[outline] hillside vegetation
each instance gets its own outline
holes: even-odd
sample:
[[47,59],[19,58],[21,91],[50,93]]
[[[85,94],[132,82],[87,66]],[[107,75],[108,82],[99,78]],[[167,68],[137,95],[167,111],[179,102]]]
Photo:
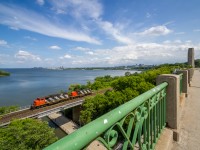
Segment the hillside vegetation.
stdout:
[[114,90],[108,90],[102,95],[96,95],[95,97],[89,98],[85,100],[82,106],[82,109],[80,117],[81,123],[85,124],[99,117],[115,108],[124,103],[149,90],[156,86],[156,77],[161,74],[168,74],[172,73],[175,69],[179,69],[183,67],[189,67],[184,64],[174,65],[165,64],[143,72],[141,73],[135,73],[131,74],[130,72],[126,73],[125,72],[125,76],[119,77],[103,76],[105,77],[97,77],[93,83],[88,82],[87,86],[92,89],[96,90],[104,88],[111,88]]

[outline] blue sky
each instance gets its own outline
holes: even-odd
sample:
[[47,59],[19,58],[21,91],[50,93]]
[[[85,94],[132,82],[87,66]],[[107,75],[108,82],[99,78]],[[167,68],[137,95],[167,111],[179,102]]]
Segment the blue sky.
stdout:
[[154,64],[183,62],[187,61],[187,51],[189,47],[195,47],[195,58],[199,58],[200,54],[199,50],[200,46],[200,20],[199,16],[200,12],[200,0],[194,0],[186,1],[180,0],[89,0],[0,0],[0,68],[42,67],[56,67],[60,66],[69,67],[115,66],[122,65],[147,64]]

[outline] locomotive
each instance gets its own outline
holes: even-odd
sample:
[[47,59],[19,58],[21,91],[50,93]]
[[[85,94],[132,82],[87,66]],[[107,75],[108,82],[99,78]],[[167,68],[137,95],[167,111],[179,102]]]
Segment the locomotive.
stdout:
[[36,98],[33,102],[32,106],[31,104],[31,109],[39,108],[45,106],[51,105],[64,101],[72,99],[81,97],[92,94],[92,93],[91,89],[85,89],[83,90],[78,90],[72,91],[69,93],[64,93],[51,95],[43,97]]

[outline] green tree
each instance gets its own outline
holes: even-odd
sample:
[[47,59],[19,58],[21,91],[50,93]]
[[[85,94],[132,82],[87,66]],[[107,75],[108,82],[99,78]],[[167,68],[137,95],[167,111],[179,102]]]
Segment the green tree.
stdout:
[[105,75],[107,76],[100,77],[96,77],[94,83],[90,84],[92,83],[88,83],[87,86],[94,90],[102,89],[105,88],[110,87],[112,81],[113,81],[119,78],[118,76],[114,77],[109,76],[111,75]]
[[125,76],[130,76],[132,74],[129,72],[125,72]]
[[86,84],[87,88],[91,89],[91,85],[92,85],[91,81],[87,81],[87,86]]
[[79,84],[71,84],[68,89],[68,92],[71,93],[72,91],[79,90],[81,89],[81,85]]
[[34,119],[27,118],[29,119],[19,120],[15,120],[11,122],[8,126],[4,128],[0,128],[0,149],[3,150],[39,150],[44,148],[53,143],[57,140],[57,138],[54,133],[53,129],[49,128],[47,122],[44,122]]
[[84,124],[88,123],[93,120],[104,114],[107,110],[109,106],[110,105],[106,105],[108,104],[108,100],[106,96],[104,95],[97,94],[95,97],[91,98],[87,98],[82,105],[82,109],[80,117],[81,122]]
[[86,99],[82,105],[82,109],[81,113],[80,118],[81,123],[86,124],[92,121],[93,115],[96,114],[96,109],[95,111],[96,107],[94,103],[93,104],[94,99],[92,98],[86,98]]
[[125,97],[125,101],[128,101],[138,96],[139,94],[139,92],[135,90],[132,90],[131,88],[127,88],[122,91],[122,92]]
[[91,86],[92,89],[96,90],[100,89],[104,87],[103,85],[104,84],[99,81],[95,81]]
[[10,73],[9,73],[5,71],[0,70],[0,77],[3,76],[10,76]]

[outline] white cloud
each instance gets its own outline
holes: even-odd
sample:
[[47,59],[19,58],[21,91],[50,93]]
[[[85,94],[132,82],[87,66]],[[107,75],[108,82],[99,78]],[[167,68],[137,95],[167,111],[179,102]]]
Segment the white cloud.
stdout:
[[156,27],[152,27],[148,29],[147,29],[144,31],[140,33],[136,33],[136,34],[144,36],[157,36],[166,35],[172,32],[173,31],[169,29],[165,26],[154,26]]
[[82,47],[77,47],[73,48],[73,50],[77,50],[79,51],[86,52],[84,53],[90,55],[94,55],[94,54],[93,50],[92,52],[90,48]]
[[172,42],[169,40],[167,40],[162,42],[165,44],[168,44]]
[[37,39],[33,37],[29,36],[26,36],[23,38],[28,39],[33,41],[37,41]]
[[185,34],[185,32],[176,32],[175,35],[181,35]]
[[22,61],[31,61],[29,60],[37,61],[41,61],[41,58],[39,56],[31,54],[32,53],[23,50],[19,50],[15,55],[15,58],[20,59]]
[[164,22],[163,26],[168,26],[166,25],[174,24],[176,22],[174,21],[169,21],[165,23]]
[[191,40],[187,40],[186,43],[191,43],[192,41]]
[[[200,55],[200,44],[194,44],[191,42],[175,40],[167,41],[163,43],[135,43],[130,45],[118,46],[108,49],[94,49],[94,51],[88,50],[90,51],[83,51],[86,55],[78,55],[66,53],[57,59],[55,57],[47,58],[43,58],[42,61],[29,61],[31,65],[36,66],[54,66],[75,67],[98,66],[109,66],[128,65],[132,65],[141,63],[142,64],[157,64],[164,63],[187,62],[187,52],[189,47],[195,47],[195,58],[198,58]],[[23,62],[25,61],[25,57],[29,56],[29,54],[20,51],[20,59],[14,59],[15,60]],[[0,57],[0,62],[2,61]]]
[[150,18],[151,16],[151,14],[147,12],[146,14],[146,18]]
[[49,48],[55,50],[60,50],[62,48],[56,45],[52,45],[54,46],[50,46]]
[[45,4],[45,1],[43,0],[36,0],[36,3],[40,5],[41,6]]
[[174,43],[182,43],[182,41],[180,40],[175,40]]
[[1,4],[0,5],[0,24],[7,25],[18,29],[22,29],[42,34],[48,36],[52,37],[56,37],[74,41],[81,41],[89,43],[97,44],[101,44],[101,42],[92,37],[91,37],[87,34],[77,30],[78,29],[73,29],[70,27],[64,27],[55,23],[54,21],[51,21],[45,17],[38,13],[20,7],[14,6],[8,6],[10,5],[5,6]]
[[7,45],[7,41],[3,40],[0,40],[0,46],[6,46]]
[[[110,49],[96,49],[91,53],[93,57],[89,56],[91,55],[77,56],[73,57],[70,62],[65,63],[67,64],[71,64],[75,66],[81,67],[82,66],[108,66],[127,65],[131,65],[140,63],[145,64],[152,64],[169,63],[182,62],[186,62],[187,60],[187,51],[189,47],[195,47],[195,49],[199,49],[200,48],[200,44],[196,44],[196,45],[186,41],[175,40],[173,41],[166,41],[162,43],[164,44],[156,43],[136,43],[131,45],[121,46],[114,47]],[[196,51],[194,55],[199,55],[200,51]],[[91,51],[86,51],[89,52]]]
[[130,44],[134,42],[128,37],[121,34],[119,29],[115,28],[112,23],[107,21],[102,21],[101,19],[97,21],[97,23],[99,26],[101,28],[108,34],[110,35],[116,40],[121,43]]
[[20,29],[16,27],[11,27],[13,26],[9,27],[10,29],[18,31]]
[[[101,17],[101,16],[103,12],[102,5],[96,0],[91,1],[91,0],[78,1],[70,0],[52,0],[53,10],[56,10],[57,13],[68,14],[69,14],[78,19],[78,21],[85,22],[82,20],[87,19],[88,22],[88,18],[91,19],[92,19],[92,23],[96,23],[105,33],[113,37],[117,42],[128,44],[133,43],[131,39],[121,33],[120,29],[113,25],[114,24],[108,21],[104,21]],[[88,31],[89,29],[87,26],[83,24],[82,27],[85,31]]]
[[68,59],[72,58],[72,56],[68,54],[65,54],[65,55],[58,58],[63,59]]
[[99,17],[102,13],[102,5],[96,0],[83,0],[85,1],[79,0],[51,0],[52,6],[54,11],[55,10],[57,13],[66,14],[68,13],[77,18],[85,17],[89,17],[95,19],[99,18]]
[[82,51],[87,51],[91,49],[88,48],[80,47],[76,47],[72,49]]
[[194,29],[193,32],[200,32],[200,29]]
[[[173,41],[167,40],[162,43],[167,44],[180,44],[184,42],[178,39]],[[191,41],[187,42],[189,41],[184,41],[187,43],[191,43]]]
[[85,52],[87,53],[85,54],[94,55],[94,52],[90,51],[89,52]]
[[71,58],[71,56],[67,54],[63,56],[65,57],[63,58]]

